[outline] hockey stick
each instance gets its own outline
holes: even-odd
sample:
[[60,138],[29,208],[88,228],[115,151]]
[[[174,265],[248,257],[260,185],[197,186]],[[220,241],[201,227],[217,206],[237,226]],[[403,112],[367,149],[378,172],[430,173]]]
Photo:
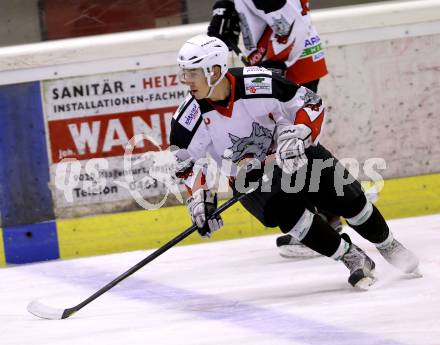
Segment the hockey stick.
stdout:
[[[46,319],[55,320],[65,319],[75,313],[94,300],[146,265],[147,264],[177,244],[197,230],[197,225],[193,225],[148,256],[125,272],[106,285],[89,297],[77,305],[73,307],[65,309],[54,308],[43,304],[36,299],[28,304],[27,309],[30,313],[38,317]],[[212,218],[220,214],[239,201],[258,187],[251,189],[245,193],[234,196],[215,210],[212,215]]]
[[229,41],[225,42],[229,48],[233,50],[235,54],[239,57],[242,62],[246,67],[251,66],[251,65],[246,55],[244,55],[240,48],[233,42],[231,40],[227,40]]
[[[233,42],[229,40],[226,42],[229,48],[233,50],[236,55],[240,58],[245,67],[249,67],[252,66],[247,56],[243,54],[243,53],[239,47]],[[270,70],[276,75],[284,77],[284,70],[280,68],[273,66],[275,67],[265,67]]]

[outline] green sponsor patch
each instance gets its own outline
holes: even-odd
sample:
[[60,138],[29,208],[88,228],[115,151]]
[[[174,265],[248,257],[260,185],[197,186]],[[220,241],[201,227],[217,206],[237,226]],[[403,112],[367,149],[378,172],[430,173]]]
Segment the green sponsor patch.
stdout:
[[310,56],[322,50],[322,48],[321,44],[318,44],[318,45],[304,49],[300,57],[301,58],[308,56]]

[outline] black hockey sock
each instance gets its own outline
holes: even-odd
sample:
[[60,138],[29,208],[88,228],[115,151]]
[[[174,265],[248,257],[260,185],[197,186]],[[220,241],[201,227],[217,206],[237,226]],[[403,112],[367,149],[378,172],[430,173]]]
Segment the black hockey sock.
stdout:
[[385,220],[379,210],[373,205],[372,206],[373,210],[371,215],[364,223],[357,225],[353,225],[349,223],[350,226],[364,238],[374,243],[381,243],[386,240],[389,234],[389,229],[387,224]]
[[330,257],[335,253],[338,248],[340,244],[341,238],[339,234],[328,224],[319,216],[315,215],[311,226],[303,240],[301,242],[318,253],[328,257]]

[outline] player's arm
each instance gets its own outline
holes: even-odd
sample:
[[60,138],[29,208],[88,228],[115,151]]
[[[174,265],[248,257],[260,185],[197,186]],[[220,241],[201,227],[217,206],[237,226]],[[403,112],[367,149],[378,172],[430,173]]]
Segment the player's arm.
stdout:
[[174,156],[176,163],[175,175],[179,178],[183,180],[190,194],[200,182],[201,179],[197,170],[200,165],[196,162],[205,156],[206,149],[211,143],[209,136],[206,132],[206,128],[203,123],[199,105],[190,94],[179,107],[173,116],[171,123],[170,140],[170,149]]
[[272,80],[273,95],[279,105],[279,111],[275,112],[274,116],[277,122],[281,125],[295,125],[298,129],[302,128],[302,132],[301,139],[305,141],[307,146],[311,145],[316,145],[319,141],[323,128],[325,116],[325,107],[320,96],[307,88],[300,86],[283,78],[273,77]]
[[213,232],[219,229],[224,225],[220,215],[211,219],[211,215],[217,209],[217,194],[207,188],[205,176],[205,165],[202,159],[206,157],[206,153],[212,142],[208,134],[202,118],[198,104],[192,97],[188,97],[186,101],[180,106],[173,117],[171,125],[170,142],[170,148],[174,155],[176,162],[175,175],[183,180],[187,188],[190,195],[186,202],[193,223],[197,225],[199,234],[205,238],[210,237]]
[[325,112],[322,100],[317,94],[308,89],[281,78],[274,77],[272,81],[273,95],[275,100],[276,108],[272,115],[277,124],[277,158],[278,164],[287,172],[291,174],[306,164],[307,160],[305,154],[305,150],[311,145],[317,145],[323,128]]
[[248,57],[253,65],[260,65],[269,68],[278,69],[282,70],[293,65],[300,56],[303,50],[308,28],[306,22],[301,14],[300,7],[296,0],[276,1],[266,1],[254,0],[248,1],[240,0],[236,0],[236,7],[239,12],[250,12],[266,24],[266,28],[256,43],[257,47]]
[[238,15],[235,9],[234,2],[227,0],[217,0],[213,6],[212,17],[208,27],[207,34],[210,36],[216,37],[220,39],[229,46],[229,51],[233,49],[231,45],[236,45],[237,47],[240,33],[240,24]]

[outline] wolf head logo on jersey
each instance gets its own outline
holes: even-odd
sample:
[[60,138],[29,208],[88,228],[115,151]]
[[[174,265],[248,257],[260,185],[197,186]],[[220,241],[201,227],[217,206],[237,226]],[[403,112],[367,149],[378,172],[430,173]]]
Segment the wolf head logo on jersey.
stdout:
[[280,18],[273,18],[272,30],[274,31],[276,39],[279,44],[286,44],[295,23],[295,19],[290,26],[289,23],[281,14]]
[[304,106],[313,110],[314,111],[319,111],[320,108],[322,104],[322,100],[321,100],[320,96],[308,89],[306,89],[306,94],[305,92],[304,96],[300,97],[304,102]]
[[232,146],[226,149],[222,158],[230,160],[237,164],[243,159],[248,158],[255,158],[262,162],[266,157],[266,153],[272,142],[272,132],[266,128],[255,122],[252,125],[252,131],[249,137],[240,138],[230,133],[229,134],[232,144]]

